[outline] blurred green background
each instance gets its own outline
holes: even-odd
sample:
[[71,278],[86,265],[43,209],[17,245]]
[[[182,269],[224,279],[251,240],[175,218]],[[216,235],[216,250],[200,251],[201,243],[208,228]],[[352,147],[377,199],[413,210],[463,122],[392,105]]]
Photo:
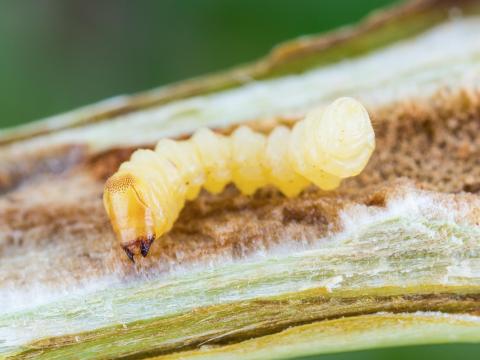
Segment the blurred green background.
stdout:
[[9,126],[59,113],[115,95],[144,90],[167,83],[248,62],[266,54],[275,44],[301,35],[321,32],[359,20],[373,9],[390,4],[392,0],[160,0],[104,0],[100,1],[88,0],[0,0],[0,127]]
[[[11,126],[65,111],[115,95],[139,91],[253,60],[269,51],[275,44],[301,35],[321,32],[357,21],[374,9],[391,4],[392,0],[146,0],[139,1],[115,0],[96,1],[92,0],[0,0],[0,127]],[[480,357],[480,345],[446,345],[377,350],[322,356],[321,360],[406,359],[412,360],[429,358],[442,359],[475,359]]]
[[478,360],[480,357],[480,345],[474,344],[451,344],[449,345],[423,346],[390,348],[344,353],[326,355],[314,357],[307,357],[298,360],[421,360]]

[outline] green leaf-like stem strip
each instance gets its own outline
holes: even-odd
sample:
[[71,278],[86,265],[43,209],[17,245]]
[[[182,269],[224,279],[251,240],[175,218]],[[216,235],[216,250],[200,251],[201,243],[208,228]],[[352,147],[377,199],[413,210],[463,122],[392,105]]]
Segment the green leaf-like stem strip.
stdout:
[[[480,273],[477,268],[480,261],[480,231],[476,226],[455,223],[450,219],[428,213],[428,206],[424,211],[409,209],[406,204],[403,210],[384,210],[372,215],[369,221],[357,219],[354,232],[347,231],[322,243],[322,247],[292,254],[283,253],[260,260],[224,264],[208,269],[173,275],[162,280],[138,282],[133,285],[123,284],[105,290],[73,297],[22,311],[0,315],[0,349],[7,353],[35,354],[54,359],[77,353],[93,355],[98,349],[113,356],[123,356],[141,353],[166,353],[190,348],[213,339],[226,339],[237,336],[237,341],[282,330],[287,326],[341,316],[386,311],[436,310],[447,312],[471,312],[479,309]],[[413,194],[417,206],[428,201],[419,194]],[[404,199],[397,204],[409,203],[413,200]],[[431,203],[432,209],[438,208],[439,204]]]
[[157,360],[191,359],[199,360],[204,359],[243,360],[291,358],[303,356],[364,349],[394,346],[464,342],[480,342],[480,317],[474,316],[439,314],[439,313],[390,314],[385,313],[344,318],[319,322],[291,328],[279,333],[246,341],[236,344],[218,347],[205,347],[199,350],[178,353],[166,356],[159,356]]

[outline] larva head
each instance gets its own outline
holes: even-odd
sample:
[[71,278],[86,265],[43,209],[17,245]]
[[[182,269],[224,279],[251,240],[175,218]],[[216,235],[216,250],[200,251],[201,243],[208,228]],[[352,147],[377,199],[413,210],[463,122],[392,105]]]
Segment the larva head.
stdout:
[[342,178],[354,176],[360,173],[366,165],[375,147],[375,136],[369,116],[362,104],[353,98],[344,97],[338,99],[323,110],[315,110],[308,114],[306,120],[313,126],[309,130],[310,134],[314,136],[317,152],[321,161],[322,169],[326,172]]
[[122,246],[129,258],[133,261],[133,254],[140,254],[146,256],[151,244],[155,238],[153,218],[150,210],[142,199],[138,189],[140,185],[135,176],[129,173],[122,172],[118,172],[108,179],[105,185],[103,197],[104,206],[109,217],[114,231]]

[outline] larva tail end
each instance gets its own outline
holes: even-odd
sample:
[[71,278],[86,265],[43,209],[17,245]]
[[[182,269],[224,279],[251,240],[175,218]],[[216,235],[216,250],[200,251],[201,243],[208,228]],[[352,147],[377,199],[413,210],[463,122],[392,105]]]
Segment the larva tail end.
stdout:
[[366,165],[375,147],[375,135],[368,112],[360,102],[352,98],[343,97],[336,100],[326,108],[320,115],[314,112],[307,116],[310,126],[307,130],[310,134],[314,134],[319,154],[317,158],[322,160],[322,170],[337,177],[344,178],[355,176],[361,172]]

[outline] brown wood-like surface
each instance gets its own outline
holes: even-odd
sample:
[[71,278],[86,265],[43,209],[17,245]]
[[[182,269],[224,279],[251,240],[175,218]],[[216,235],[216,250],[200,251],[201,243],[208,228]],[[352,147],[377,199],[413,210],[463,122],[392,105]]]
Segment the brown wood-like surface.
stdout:
[[[147,258],[139,260],[136,267],[132,266],[116,242],[101,200],[104,181],[131,154],[132,148],[115,149],[93,157],[78,157],[75,164],[58,174],[41,174],[28,178],[0,198],[0,256],[3,270],[0,276],[0,283],[17,287],[28,287],[36,283],[61,283],[67,285],[115,272],[134,274],[150,268],[165,272],[173,266],[211,260],[224,256],[241,258],[258,249],[265,249],[287,241],[308,243],[338,228],[337,220],[338,212],[347,205],[358,203],[383,207],[386,197],[407,182],[426,189],[455,195],[459,202],[478,197],[480,171],[480,141],[476,135],[480,130],[480,94],[469,91],[459,91],[454,93],[443,92],[435,96],[435,101],[411,101],[371,111],[377,138],[377,149],[364,172],[358,177],[345,181],[336,192],[327,193],[311,188],[297,198],[287,199],[273,189],[267,188],[261,190],[251,197],[243,196],[232,186],[216,197],[205,192],[196,200],[187,204],[172,231],[154,242]],[[256,128],[268,131],[268,126],[260,122]]]

